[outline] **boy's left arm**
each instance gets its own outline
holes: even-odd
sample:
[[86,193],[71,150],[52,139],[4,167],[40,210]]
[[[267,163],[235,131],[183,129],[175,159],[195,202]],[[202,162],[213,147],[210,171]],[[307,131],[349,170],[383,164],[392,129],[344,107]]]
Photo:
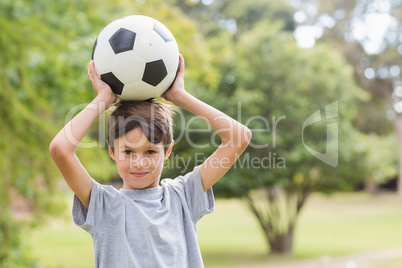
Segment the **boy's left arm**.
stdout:
[[184,90],[184,60],[180,54],[180,63],[178,73],[175,81],[171,89],[162,96],[176,105],[190,112],[204,120],[208,124],[217,132],[221,139],[221,143],[217,150],[200,166],[200,174],[204,190],[205,192],[214,184],[227,172],[247,147],[251,139],[252,135],[251,131],[245,126],[220,111],[201,101]]

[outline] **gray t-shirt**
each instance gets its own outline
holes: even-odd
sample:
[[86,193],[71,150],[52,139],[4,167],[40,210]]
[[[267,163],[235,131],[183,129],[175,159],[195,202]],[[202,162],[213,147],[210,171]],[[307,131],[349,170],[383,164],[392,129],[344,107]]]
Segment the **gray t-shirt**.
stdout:
[[184,176],[180,176],[173,180],[165,178],[158,187],[141,190],[128,190],[122,189],[118,190],[111,186],[106,186],[93,181],[89,207],[88,212],[78,198],[74,196],[73,211],[73,217],[74,223],[91,234],[93,240],[95,261],[95,267],[114,268],[124,268],[128,267],[145,268],[174,267],[184,268],[189,267],[193,268],[204,267],[196,235],[196,223],[206,214],[211,213],[214,209],[214,200],[212,188],[204,193],[198,167],[192,171]]

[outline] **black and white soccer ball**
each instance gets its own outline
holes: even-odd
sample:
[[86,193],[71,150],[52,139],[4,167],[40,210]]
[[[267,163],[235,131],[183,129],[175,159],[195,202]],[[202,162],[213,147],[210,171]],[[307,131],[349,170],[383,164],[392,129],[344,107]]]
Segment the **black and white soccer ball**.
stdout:
[[160,22],[150,17],[138,15],[132,15],[115,20],[106,26],[100,33],[95,42],[92,53],[92,59],[94,60],[95,70],[102,80],[108,84],[119,99],[126,100],[145,100],[161,96],[171,85],[175,78],[177,72],[179,61],[179,50],[175,39],[171,32]]

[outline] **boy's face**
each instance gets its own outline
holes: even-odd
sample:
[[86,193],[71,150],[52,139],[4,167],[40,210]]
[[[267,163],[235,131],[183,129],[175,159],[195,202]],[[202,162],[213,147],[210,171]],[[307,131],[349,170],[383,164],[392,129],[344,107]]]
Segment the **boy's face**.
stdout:
[[109,146],[109,155],[115,160],[117,169],[119,174],[123,180],[123,189],[130,189],[128,190],[150,188],[158,186],[163,167],[164,160],[166,160],[170,154],[173,142],[165,154],[163,143],[154,144],[149,141],[148,140],[140,128],[135,128],[119,138],[115,139],[114,144],[114,153]]

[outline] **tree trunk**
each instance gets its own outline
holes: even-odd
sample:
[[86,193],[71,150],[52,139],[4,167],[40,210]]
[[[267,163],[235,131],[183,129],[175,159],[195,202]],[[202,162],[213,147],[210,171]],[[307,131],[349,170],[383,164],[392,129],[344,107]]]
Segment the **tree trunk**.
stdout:
[[365,183],[365,188],[370,194],[374,195],[379,193],[379,189],[378,185],[375,180],[370,177],[366,179],[364,185]]
[[309,193],[302,190],[296,191],[289,191],[277,186],[270,188],[262,188],[252,191],[243,198],[248,207],[256,218],[264,234],[267,244],[269,245],[271,254],[292,254],[294,230],[297,222],[298,216],[302,208]]
[[290,254],[292,253],[293,245],[293,241],[294,233],[293,228],[289,228],[288,232],[285,234],[277,235],[274,240],[272,240],[269,242],[271,250],[271,254],[285,255]]

